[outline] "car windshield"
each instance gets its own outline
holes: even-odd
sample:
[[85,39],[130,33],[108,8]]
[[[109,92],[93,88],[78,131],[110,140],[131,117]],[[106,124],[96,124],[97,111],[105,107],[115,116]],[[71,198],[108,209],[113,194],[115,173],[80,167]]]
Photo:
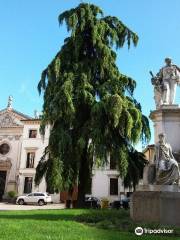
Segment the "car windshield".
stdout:
[[33,196],[33,193],[27,195],[28,197]]

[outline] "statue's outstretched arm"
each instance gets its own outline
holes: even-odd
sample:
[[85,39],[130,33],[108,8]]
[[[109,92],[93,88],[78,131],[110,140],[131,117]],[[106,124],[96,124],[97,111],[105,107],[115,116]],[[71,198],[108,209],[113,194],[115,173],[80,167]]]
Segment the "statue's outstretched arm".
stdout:
[[180,75],[180,67],[179,67],[176,65],[174,65],[178,71]]
[[180,68],[176,65],[175,64],[176,72],[176,81],[179,86],[180,84]]

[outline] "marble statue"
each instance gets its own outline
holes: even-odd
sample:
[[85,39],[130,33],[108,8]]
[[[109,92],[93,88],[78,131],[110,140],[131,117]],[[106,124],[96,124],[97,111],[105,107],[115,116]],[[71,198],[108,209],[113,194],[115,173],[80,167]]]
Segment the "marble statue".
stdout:
[[7,108],[10,109],[12,108],[13,98],[12,96],[9,96],[8,101]]
[[150,70],[150,73],[152,77],[151,81],[154,86],[154,96],[155,100],[156,108],[158,108],[162,105],[170,105],[174,104],[175,97],[176,91],[176,86],[180,84],[180,68],[176,65],[172,64],[172,59],[170,58],[165,58],[165,63],[166,65],[160,69],[160,71],[154,76]]
[[159,185],[168,185],[179,184],[179,181],[180,175],[178,163],[175,159],[172,153],[172,150],[170,144],[166,142],[164,134],[159,134],[159,141],[157,145],[156,143],[155,150],[155,154],[156,174],[156,184]]
[[34,110],[34,118],[37,119],[39,118],[39,114],[37,110]]

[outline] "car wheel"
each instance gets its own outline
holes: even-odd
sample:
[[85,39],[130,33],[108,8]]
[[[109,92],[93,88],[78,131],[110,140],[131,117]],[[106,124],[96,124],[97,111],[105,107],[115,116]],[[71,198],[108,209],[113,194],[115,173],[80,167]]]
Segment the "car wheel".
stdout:
[[23,199],[19,199],[18,202],[19,205],[23,205],[24,204],[24,200]]
[[39,200],[38,203],[39,206],[43,206],[45,204],[44,200]]

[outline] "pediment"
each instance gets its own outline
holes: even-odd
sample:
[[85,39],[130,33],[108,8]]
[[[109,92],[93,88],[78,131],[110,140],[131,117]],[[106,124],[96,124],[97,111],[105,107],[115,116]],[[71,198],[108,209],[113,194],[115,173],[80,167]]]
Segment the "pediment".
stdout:
[[33,118],[20,112],[12,108],[8,109],[10,108],[7,108],[0,111],[0,116],[6,113],[9,113],[15,117],[20,120],[26,120],[31,119]]
[[17,127],[23,126],[22,122],[15,116],[11,112],[7,111],[8,112],[5,112],[1,114],[0,115],[0,128],[4,128]]

